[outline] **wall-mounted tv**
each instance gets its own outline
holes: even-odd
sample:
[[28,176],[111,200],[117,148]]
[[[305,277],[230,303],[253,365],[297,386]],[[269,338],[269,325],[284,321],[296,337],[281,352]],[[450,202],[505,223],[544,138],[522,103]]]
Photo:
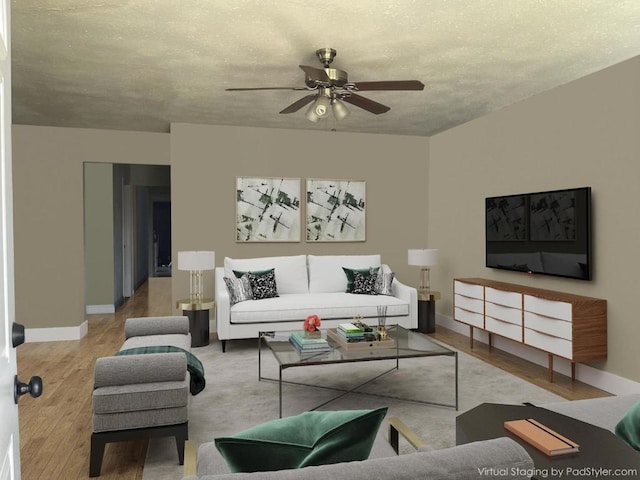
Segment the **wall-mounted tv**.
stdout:
[[492,197],[486,198],[485,202],[486,224],[486,267],[525,272],[529,274],[542,274],[586,280],[592,279],[591,230],[591,187],[583,187],[550,191]]

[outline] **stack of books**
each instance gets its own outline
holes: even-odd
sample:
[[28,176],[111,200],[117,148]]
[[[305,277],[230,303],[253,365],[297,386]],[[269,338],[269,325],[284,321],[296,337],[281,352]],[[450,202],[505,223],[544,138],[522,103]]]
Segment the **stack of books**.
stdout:
[[289,338],[290,343],[293,345],[300,354],[305,356],[310,355],[316,355],[330,352],[331,349],[326,339],[316,335],[310,334],[304,331],[292,332]]
[[343,338],[348,342],[357,342],[365,340],[365,328],[361,326],[350,323],[341,323],[336,330],[337,334]]

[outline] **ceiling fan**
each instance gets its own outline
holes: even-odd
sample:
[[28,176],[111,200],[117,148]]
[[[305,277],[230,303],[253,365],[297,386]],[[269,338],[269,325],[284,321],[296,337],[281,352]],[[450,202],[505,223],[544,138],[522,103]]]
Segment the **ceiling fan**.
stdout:
[[350,113],[343,101],[377,115],[389,111],[390,107],[374,101],[360,95],[355,92],[370,91],[389,91],[424,90],[424,84],[417,80],[383,81],[375,81],[351,83],[348,80],[348,72],[330,67],[337,53],[335,49],[329,48],[321,48],[315,52],[324,69],[303,65],[299,65],[305,74],[305,87],[266,87],[244,88],[228,88],[227,91],[278,90],[305,90],[314,92],[298,100],[278,113],[285,114],[293,113],[310,103],[312,104],[306,113],[307,118],[314,122],[326,117],[332,112],[337,120],[342,120]]

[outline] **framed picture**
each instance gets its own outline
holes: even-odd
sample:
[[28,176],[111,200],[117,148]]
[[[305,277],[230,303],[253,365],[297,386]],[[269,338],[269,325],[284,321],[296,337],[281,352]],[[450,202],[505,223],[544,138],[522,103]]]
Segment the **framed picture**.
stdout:
[[300,179],[282,178],[236,177],[236,242],[300,242]]
[[306,241],[311,242],[338,241],[366,241],[366,181],[344,180],[306,179]]

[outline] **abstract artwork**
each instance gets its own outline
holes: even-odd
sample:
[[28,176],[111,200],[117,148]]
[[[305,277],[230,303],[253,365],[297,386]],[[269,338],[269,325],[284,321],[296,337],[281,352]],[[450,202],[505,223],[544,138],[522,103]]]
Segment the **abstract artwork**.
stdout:
[[344,180],[306,179],[306,238],[308,242],[339,241],[366,241],[366,181]]
[[237,177],[236,182],[236,242],[300,242],[300,179],[277,178]]

